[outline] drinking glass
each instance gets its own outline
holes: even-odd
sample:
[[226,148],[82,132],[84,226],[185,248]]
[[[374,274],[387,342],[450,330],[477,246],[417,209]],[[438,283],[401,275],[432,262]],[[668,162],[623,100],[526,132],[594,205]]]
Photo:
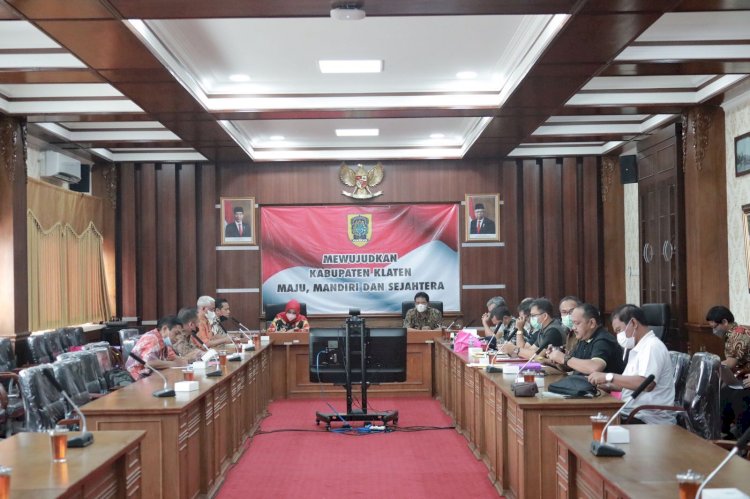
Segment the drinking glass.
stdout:
[[51,445],[52,459],[54,463],[62,463],[66,462],[67,441],[68,435],[68,429],[63,426],[56,426],[55,429],[49,430],[50,441]]

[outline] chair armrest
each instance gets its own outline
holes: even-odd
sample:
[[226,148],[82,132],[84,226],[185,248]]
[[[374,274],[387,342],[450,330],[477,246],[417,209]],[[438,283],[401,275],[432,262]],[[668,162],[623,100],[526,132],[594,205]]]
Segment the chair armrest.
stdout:
[[628,417],[625,422],[625,424],[631,423],[634,418],[636,414],[642,410],[662,410],[667,411],[688,414],[684,407],[676,406],[654,405],[643,405],[636,408],[636,409],[629,413]]

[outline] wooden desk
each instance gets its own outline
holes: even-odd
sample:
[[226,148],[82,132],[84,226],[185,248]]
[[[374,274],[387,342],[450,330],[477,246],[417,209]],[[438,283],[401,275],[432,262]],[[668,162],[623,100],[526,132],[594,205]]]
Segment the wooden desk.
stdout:
[[141,443],[146,433],[139,431],[117,431],[113,432],[94,432],[94,443],[87,448],[67,449],[67,463],[53,463],[51,458],[50,437],[45,433],[20,433],[0,442],[0,464],[13,468],[11,479],[11,499],[28,498],[79,497],[149,497],[141,488]]
[[[273,359],[273,396],[274,400],[290,398],[314,398],[344,395],[344,387],[310,382],[309,375],[309,333],[270,333]],[[392,383],[371,386],[368,390],[368,395],[393,397],[404,396],[433,396],[433,361],[434,341],[442,335],[438,332],[413,332],[407,334],[407,380],[402,383]]]
[[[600,412],[611,416],[621,406],[620,401],[608,395],[592,399],[568,399],[531,397],[517,398],[510,388],[516,377],[499,374],[488,374],[484,369],[467,366],[467,355],[454,353],[446,342],[440,340],[436,345],[436,392],[446,411],[455,421],[458,429],[467,439],[470,447],[477,457],[484,461],[490,472],[489,476],[499,493],[511,498],[554,497],[556,486],[556,440],[549,427],[555,425],[588,423],[591,415]],[[547,376],[545,386],[557,380],[562,376]]]
[[[133,429],[145,430],[147,434],[143,444],[143,488],[150,497],[191,498],[201,494],[212,496],[220,485],[228,466],[242,454],[245,438],[250,435],[264,413],[270,398],[270,348],[263,347],[255,354],[247,353],[241,362],[229,362],[223,367],[224,377],[209,378],[196,372],[194,380],[199,381],[199,391],[179,392],[175,398],[156,398],[151,394],[163,386],[162,380],[155,375],[132,384],[86,405],[82,409],[88,419],[89,426],[98,430]],[[162,371],[171,383],[182,380],[182,372],[176,368]]]
[[[555,427],[550,428],[557,441],[557,498],[626,498],[673,499],[678,496],[677,474],[691,469],[706,476],[726,457],[727,451],[677,426],[655,425],[629,425],[630,444],[620,445],[627,453],[622,457],[597,457],[590,453],[591,436],[591,426],[577,426]],[[750,462],[735,456],[709,484],[709,488],[735,487],[750,495]]]

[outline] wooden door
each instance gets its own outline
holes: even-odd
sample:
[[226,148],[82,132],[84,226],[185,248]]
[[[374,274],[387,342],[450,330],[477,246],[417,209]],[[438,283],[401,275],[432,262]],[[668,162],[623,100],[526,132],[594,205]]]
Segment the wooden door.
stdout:
[[681,326],[684,322],[686,299],[685,291],[684,212],[683,204],[684,188],[680,134],[680,125],[675,125],[639,144],[638,164],[641,282],[641,303],[669,303],[671,311],[671,323],[663,338],[669,349],[686,351],[686,335]]

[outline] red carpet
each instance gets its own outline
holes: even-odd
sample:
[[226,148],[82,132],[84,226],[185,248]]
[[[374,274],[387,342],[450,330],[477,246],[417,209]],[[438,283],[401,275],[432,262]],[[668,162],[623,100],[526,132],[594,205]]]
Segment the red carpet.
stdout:
[[[324,431],[324,424],[315,425],[315,412],[332,412],[323,400],[285,400],[271,403],[269,410],[270,416],[262,422],[261,431],[288,429],[311,430],[315,432],[280,432],[254,435],[241,459],[230,471],[218,494],[219,499],[257,497],[279,498],[292,497],[327,498],[371,497],[422,498],[498,497],[489,481],[487,468],[468,449],[466,440],[453,429],[406,432],[378,433],[351,436]],[[399,410],[399,427],[406,429],[411,426],[451,426],[450,418],[443,413],[437,401],[425,398],[415,399],[370,399],[370,411]],[[345,404],[343,400],[331,404],[340,412],[345,412]],[[353,423],[352,427],[361,427],[363,423]]]

